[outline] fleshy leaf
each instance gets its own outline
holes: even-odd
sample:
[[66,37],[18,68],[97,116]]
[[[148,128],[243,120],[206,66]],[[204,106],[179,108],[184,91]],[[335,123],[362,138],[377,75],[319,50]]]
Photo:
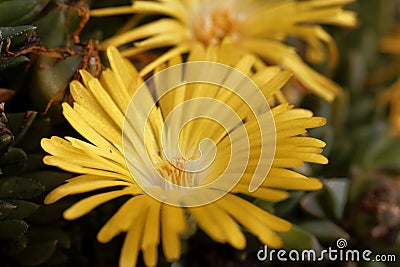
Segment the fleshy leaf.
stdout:
[[18,207],[8,202],[0,200],[0,220],[4,220],[3,219],[8,217],[8,215],[14,211]]
[[20,253],[15,258],[18,263],[25,266],[36,266],[44,263],[52,256],[56,249],[57,245],[57,240],[51,240],[53,241],[48,241],[28,244],[28,246]]
[[307,232],[295,225],[292,225],[292,228],[287,232],[283,232],[279,233],[283,241],[283,248],[286,250],[290,250],[294,249],[299,251],[304,250],[310,249],[312,247],[313,243],[313,238],[311,234]]
[[7,219],[23,219],[28,217],[36,211],[40,206],[41,205],[35,204],[35,203],[23,200],[18,200],[10,199],[7,201],[16,206],[16,210],[15,208],[7,217]]
[[5,221],[0,221],[0,240],[16,240],[22,237],[26,232],[28,228],[28,224],[25,222],[21,220],[3,220]]
[[44,187],[38,182],[28,178],[16,177],[6,177],[0,180],[0,197],[6,198],[29,199],[38,196],[44,192]]
[[306,230],[314,235],[320,240],[324,242],[333,242],[340,238],[349,239],[349,234],[346,232],[341,228],[335,224],[330,221],[324,220],[318,220],[314,221],[310,221],[304,222],[299,224],[300,227]]

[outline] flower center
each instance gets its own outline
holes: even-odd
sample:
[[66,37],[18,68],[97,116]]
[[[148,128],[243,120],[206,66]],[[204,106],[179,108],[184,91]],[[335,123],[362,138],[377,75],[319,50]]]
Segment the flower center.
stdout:
[[[185,159],[180,159],[174,158],[172,163],[167,160],[155,167],[160,175],[167,181],[173,184],[184,187],[192,187],[196,186],[196,185],[193,179],[193,174],[189,173],[190,172],[185,171],[185,167],[188,161]],[[168,188],[169,183],[165,182],[164,187],[165,189],[169,189]]]
[[218,5],[209,11],[202,14],[198,14],[199,20],[194,25],[194,33],[195,37],[205,45],[216,45],[220,43],[225,37],[229,37],[233,39],[237,39],[239,37],[239,33],[237,31],[237,27],[240,22],[239,17],[232,11],[232,7],[225,5]]

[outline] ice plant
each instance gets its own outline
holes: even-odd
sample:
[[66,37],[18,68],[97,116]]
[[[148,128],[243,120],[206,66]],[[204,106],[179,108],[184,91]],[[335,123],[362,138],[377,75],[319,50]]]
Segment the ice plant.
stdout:
[[[246,241],[240,225],[270,247],[280,247],[283,243],[277,232],[286,231],[292,227],[290,223],[258,207],[248,200],[243,199],[238,193],[274,202],[286,199],[289,195],[286,190],[319,190],[322,185],[318,179],[307,177],[290,169],[300,166],[306,162],[325,164],[327,160],[321,153],[325,143],[317,139],[305,136],[306,129],[324,125],[326,119],[314,116],[310,111],[295,108],[288,104],[277,105],[269,111],[254,110],[241,103],[237,95],[221,87],[209,84],[189,84],[170,91],[155,103],[154,97],[157,87],[166,83],[155,83],[151,86],[144,85],[137,71],[113,46],[106,51],[111,68],[103,71],[99,80],[93,77],[87,71],[81,71],[83,82],[71,81],[70,88],[74,101],[73,106],[63,103],[63,114],[68,121],[87,141],[69,137],[62,138],[54,136],[41,142],[43,149],[50,154],[44,157],[45,163],[80,175],[53,190],[45,199],[45,204],[53,203],[66,196],[104,189],[75,203],[63,213],[65,219],[74,220],[88,213],[98,206],[121,196],[131,196],[101,229],[96,238],[101,242],[107,242],[122,232],[127,232],[120,256],[120,266],[135,266],[141,250],[146,266],[156,266],[158,258],[158,246],[160,242],[167,261],[177,261],[181,253],[180,237],[187,231],[189,217],[193,218],[202,230],[215,241],[229,244],[238,249],[245,249]],[[235,139],[240,128],[246,130],[250,144],[250,154],[241,179],[230,191],[211,203],[198,206],[187,206],[184,202],[192,196],[185,195],[186,189],[173,195],[181,205],[171,205],[152,197],[143,186],[143,181],[148,181],[150,190],[166,193],[173,184],[183,186],[198,186],[217,178],[225,169],[234,145],[243,146],[245,139]],[[199,45],[190,55],[188,61],[211,60],[228,64],[244,73],[257,84],[262,95],[270,101],[290,77],[290,73],[275,67],[266,67],[255,71],[255,58],[249,55],[243,56],[231,53],[233,48],[225,45],[219,48],[211,46],[206,50]],[[189,100],[195,101],[206,98],[228,105],[237,115],[243,126],[233,125],[227,130],[210,120],[201,118],[190,121],[182,130],[174,128],[175,120],[164,129],[169,114],[181,103],[189,101],[185,114],[191,114],[195,109]],[[273,143],[277,146],[272,151],[271,167],[260,187],[252,193],[248,190],[251,177],[257,167],[260,149],[260,131],[254,112],[273,117]],[[205,170],[207,180],[202,180],[201,172],[192,174],[181,168],[188,160],[197,158],[198,148],[204,138],[211,138],[216,145],[217,153],[211,167]],[[185,157],[170,160],[163,154],[172,147],[164,147],[162,138],[175,138],[174,133],[180,133],[176,136]],[[157,70],[179,63],[181,57],[176,57]],[[148,117],[143,117],[141,112],[146,105],[153,106]],[[152,183],[155,176],[161,176],[165,184]],[[131,107],[130,100],[134,95],[137,105]],[[139,124],[144,124],[145,131],[138,130]],[[214,110],[213,116],[218,117],[220,110]],[[203,86],[214,86],[214,91],[207,88]],[[124,132],[126,128],[133,127],[132,131]],[[212,110],[203,106],[203,110]],[[235,176],[234,172],[227,175]]]
[[140,74],[146,74],[156,65],[180,53],[190,51],[197,42],[205,45],[218,44],[225,38],[229,38],[235,42],[238,51],[244,51],[254,54],[271,64],[281,66],[293,72],[295,76],[304,86],[330,102],[341,90],[340,86],[331,80],[315,71],[304,62],[294,46],[287,43],[291,37],[304,41],[306,59],[312,63],[320,63],[327,59],[327,49],[330,55],[329,61],[331,67],[335,65],[337,60],[337,48],[331,37],[320,25],[354,26],[356,22],[355,13],[341,9],[345,5],[354,0],[254,0],[225,0],[221,1],[207,0],[160,0],[158,1],[135,1],[131,6],[111,7],[91,11],[91,16],[106,16],[122,14],[165,15],[164,17],[127,30],[104,41],[100,44],[100,48],[105,48],[112,45],[117,47],[134,42],[134,47],[122,51],[123,55],[130,56],[157,48],[172,47],[166,53],[142,70]]

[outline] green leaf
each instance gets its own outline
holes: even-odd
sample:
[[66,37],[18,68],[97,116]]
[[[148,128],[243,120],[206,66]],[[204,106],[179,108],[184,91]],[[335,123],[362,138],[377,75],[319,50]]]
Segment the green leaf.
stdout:
[[22,236],[22,237],[12,240],[3,240],[3,241],[0,246],[2,252],[10,256],[15,255],[19,253],[24,249],[26,248],[28,241],[27,237],[26,236]]
[[26,113],[24,112],[20,112],[16,113],[7,113],[6,115],[8,119],[8,123],[7,124],[11,132],[16,135],[20,130],[21,122],[25,120],[26,118]]
[[43,205],[40,207],[38,209],[35,213],[30,216],[29,221],[33,223],[40,224],[45,224],[54,223],[58,220],[62,219],[62,214],[66,208],[73,204],[76,200],[77,199],[63,199],[61,200],[56,202],[56,203],[48,205]]
[[[43,161],[44,153],[29,153],[28,157],[27,166],[26,166],[24,174],[20,175],[23,177],[31,173],[36,172],[40,170],[48,168],[48,166],[43,163]],[[36,177],[32,175],[31,178],[35,178]],[[41,182],[40,179],[37,179],[37,181]]]
[[7,69],[13,68],[20,65],[21,64],[26,63],[30,61],[28,57],[21,55],[22,56],[12,57],[8,58],[1,61],[0,62],[0,71],[3,71]]
[[[65,90],[82,61],[82,56],[78,54],[67,57],[62,60],[51,58],[44,56],[39,56],[35,64],[31,82],[30,91],[31,98],[35,109],[41,112],[44,112],[50,100],[53,102],[49,109],[47,114],[51,119],[53,124],[60,124],[64,122],[64,118],[61,113],[61,103],[64,97],[63,90]],[[75,7],[57,7],[53,9],[45,16],[34,23],[38,27],[37,31],[41,38],[42,43],[48,48],[64,47],[68,44],[73,44],[67,38],[76,28],[79,22],[79,18]],[[47,26],[52,24],[52,28]],[[68,46],[73,49],[72,45]]]
[[13,147],[12,147],[8,149],[8,150],[0,159],[0,166],[13,165],[20,165],[26,162],[27,158],[27,156],[25,152],[21,149]]
[[331,178],[329,179],[324,180],[325,190],[328,193],[323,195],[330,199],[329,200],[332,204],[331,206],[333,210],[334,219],[341,220],[343,217],[344,210],[348,200],[349,186],[349,182],[347,179],[341,178]]
[[398,138],[396,139],[390,139],[390,142],[376,155],[372,161],[372,166],[376,169],[384,169],[395,170],[400,171],[400,139]]
[[18,147],[22,148],[27,154],[36,153],[39,151],[42,151],[40,144],[41,139],[45,136],[49,136],[51,132],[51,126],[49,118],[35,112],[29,112],[30,115],[23,121],[21,125],[23,129],[16,132],[16,138],[14,146],[18,145]]
[[68,234],[64,231],[56,228],[52,228],[51,226],[47,226],[45,227],[38,227],[30,229],[30,230],[27,235],[29,239],[35,242],[39,242],[53,240],[57,240],[58,242],[58,246],[67,249],[71,247],[71,239],[70,239]]
[[3,220],[5,221],[0,221],[0,239],[7,240],[16,240],[22,237],[26,232],[28,228],[28,224],[25,222],[21,220]]
[[[1,37],[0,35],[1,40],[3,43],[3,45],[7,44],[8,40],[10,40],[10,48],[14,48],[18,47],[23,46],[27,43],[29,39],[35,32],[36,27],[31,25],[21,25],[23,26],[7,27],[0,27]],[[0,4],[0,13],[1,11],[1,5],[3,4]],[[1,13],[3,17],[3,13]]]
[[312,247],[313,243],[313,236],[296,225],[292,225],[292,228],[287,232],[280,232],[279,235],[282,238],[283,242],[283,248],[286,250],[298,250],[298,251],[310,249]]
[[10,199],[7,201],[16,206],[16,209],[15,209],[11,212],[7,218],[8,219],[23,219],[28,217],[36,211],[36,210],[41,206],[35,203],[23,200],[20,200]]
[[21,24],[25,22],[37,14],[37,12],[43,9],[46,4],[50,1],[46,0],[11,0],[9,1],[4,1],[0,3],[0,25],[6,26],[7,25],[14,25]]
[[317,191],[319,192],[311,192],[307,194],[302,198],[300,202],[301,206],[305,211],[314,216],[319,218],[323,218],[327,217],[327,215],[323,207],[321,206],[320,201],[321,191]]
[[297,207],[301,199],[305,194],[303,191],[293,191],[295,192],[290,192],[290,198],[279,203],[275,204],[275,214],[280,217],[289,217],[289,216],[294,214]]
[[71,178],[76,175],[69,173],[61,171],[43,170],[44,171],[31,172],[26,175],[33,178],[38,181],[49,191],[62,184],[65,183],[66,180]]
[[29,112],[21,113],[7,114],[8,120],[9,118],[9,126],[10,130],[14,133],[15,137],[14,141],[13,146],[17,146],[21,139],[23,139],[25,135],[34,121],[38,113],[34,111],[27,111]]
[[253,204],[257,206],[266,211],[270,212],[274,212],[274,206],[272,202],[259,199],[257,199],[253,201]]
[[18,177],[6,177],[0,180],[0,197],[6,198],[29,199],[38,196],[43,193],[45,188],[38,182],[31,179]]
[[[69,35],[75,30],[79,20],[74,7],[63,7],[59,6],[54,8],[49,12],[45,15],[40,18],[33,23],[37,28],[37,32],[40,37],[41,35],[41,41],[45,47],[50,48],[61,47],[65,47],[69,43],[73,43],[67,39]],[[51,25],[51,27],[48,26]]]
[[33,243],[28,243],[28,246],[21,252],[17,255],[16,254],[15,260],[20,264],[26,266],[35,266],[40,265],[44,263],[52,256],[55,251],[57,247],[57,240],[50,240],[52,241],[48,241]]
[[38,59],[35,66],[35,71],[32,78],[32,85],[30,88],[30,93],[35,109],[44,112],[50,100],[52,102],[47,114],[53,122],[58,124],[65,121],[61,111],[61,103],[64,97],[63,90],[67,89],[69,83],[73,77],[82,60],[82,55],[73,55],[62,60],[41,56]]
[[6,133],[5,133],[0,136],[0,159],[1,161],[1,156],[6,152],[13,141],[14,140],[14,136],[10,134]]
[[341,228],[335,224],[330,221],[324,220],[316,220],[314,221],[310,221],[299,223],[298,225],[302,228],[316,236],[318,239],[324,242],[333,242],[340,238],[348,239],[349,238],[349,234]]
[[0,200],[0,220],[7,218],[10,213],[18,207],[8,202]]
[[300,202],[303,209],[307,212],[318,218],[331,218],[335,220],[340,220],[342,219],[345,207],[348,202],[349,186],[349,181],[344,178],[331,178],[329,179],[324,179],[323,181],[324,187],[321,191],[308,193],[307,195],[302,198]]

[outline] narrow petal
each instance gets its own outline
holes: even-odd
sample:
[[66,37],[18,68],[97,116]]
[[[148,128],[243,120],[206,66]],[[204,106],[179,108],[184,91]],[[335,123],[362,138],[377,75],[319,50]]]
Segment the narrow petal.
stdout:
[[[249,203],[246,205],[242,205],[246,201],[229,194],[225,197],[216,202],[216,204],[226,211],[250,232],[254,235],[259,238],[260,241],[269,246],[273,248],[281,247],[282,241],[278,235],[274,232],[271,229],[268,225],[274,225],[274,222],[268,222],[270,216],[264,217],[260,220],[260,217],[258,213],[262,212],[262,216],[266,214],[266,211],[258,211],[259,208]],[[287,222],[282,220],[278,222],[281,224],[278,228],[286,230],[290,229],[290,224]]]
[[162,205],[161,214],[162,215],[161,220],[162,245],[165,256],[168,261],[177,261],[180,257],[181,251],[181,247],[180,234],[186,230],[187,226],[185,216],[182,209],[178,207],[175,207],[164,204]]
[[306,178],[308,177],[300,178],[285,178],[267,177],[262,186],[285,189],[290,190],[317,190],[321,189],[323,185],[322,185],[321,181],[315,178]]
[[217,206],[213,205],[207,205],[201,207],[189,208],[189,212],[192,214],[202,230],[208,234],[211,238],[218,242],[224,243],[228,242],[237,249],[244,249],[246,244],[245,238],[242,232],[234,220],[222,209]]
[[60,186],[55,189],[48,194],[44,200],[45,204],[49,204],[53,203],[66,196],[71,195],[82,193],[105,188],[117,186],[130,186],[131,184],[123,181],[113,180],[109,180],[99,177],[99,179],[85,183],[82,181],[79,183],[67,183]]
[[146,203],[147,197],[143,195],[139,195],[131,198],[123,204],[119,210],[108,220],[106,224],[102,227],[97,236],[98,241],[102,243],[106,243],[110,241],[113,237],[124,231],[127,231],[135,234],[136,238],[141,238],[141,230],[136,233],[136,229],[132,231],[132,226],[138,221],[144,220],[146,213],[147,207]]
[[145,224],[145,218],[146,218],[144,214],[139,214],[132,222],[131,228],[127,229],[127,233],[125,237],[124,243],[122,247],[120,256],[119,261],[119,267],[132,267],[136,266],[136,264],[139,252],[141,239],[142,239],[142,232],[144,228]]
[[88,213],[98,206],[113,199],[117,198],[121,196],[134,193],[132,187],[127,187],[120,190],[103,193],[88,197],[74,204],[63,212],[63,217],[68,220],[74,220]]
[[158,246],[160,239],[160,223],[161,203],[149,197],[147,201],[148,201],[149,209],[145,220],[146,222],[143,233],[143,237],[141,245],[141,249],[143,252],[143,256],[146,266],[156,266],[158,257]]
[[255,191],[251,193],[250,193],[248,189],[248,185],[242,184],[240,183],[230,192],[235,193],[241,193],[252,196],[256,198],[258,198],[274,202],[278,202],[286,199],[290,196],[287,192],[279,190],[274,189],[264,188],[261,187]]

